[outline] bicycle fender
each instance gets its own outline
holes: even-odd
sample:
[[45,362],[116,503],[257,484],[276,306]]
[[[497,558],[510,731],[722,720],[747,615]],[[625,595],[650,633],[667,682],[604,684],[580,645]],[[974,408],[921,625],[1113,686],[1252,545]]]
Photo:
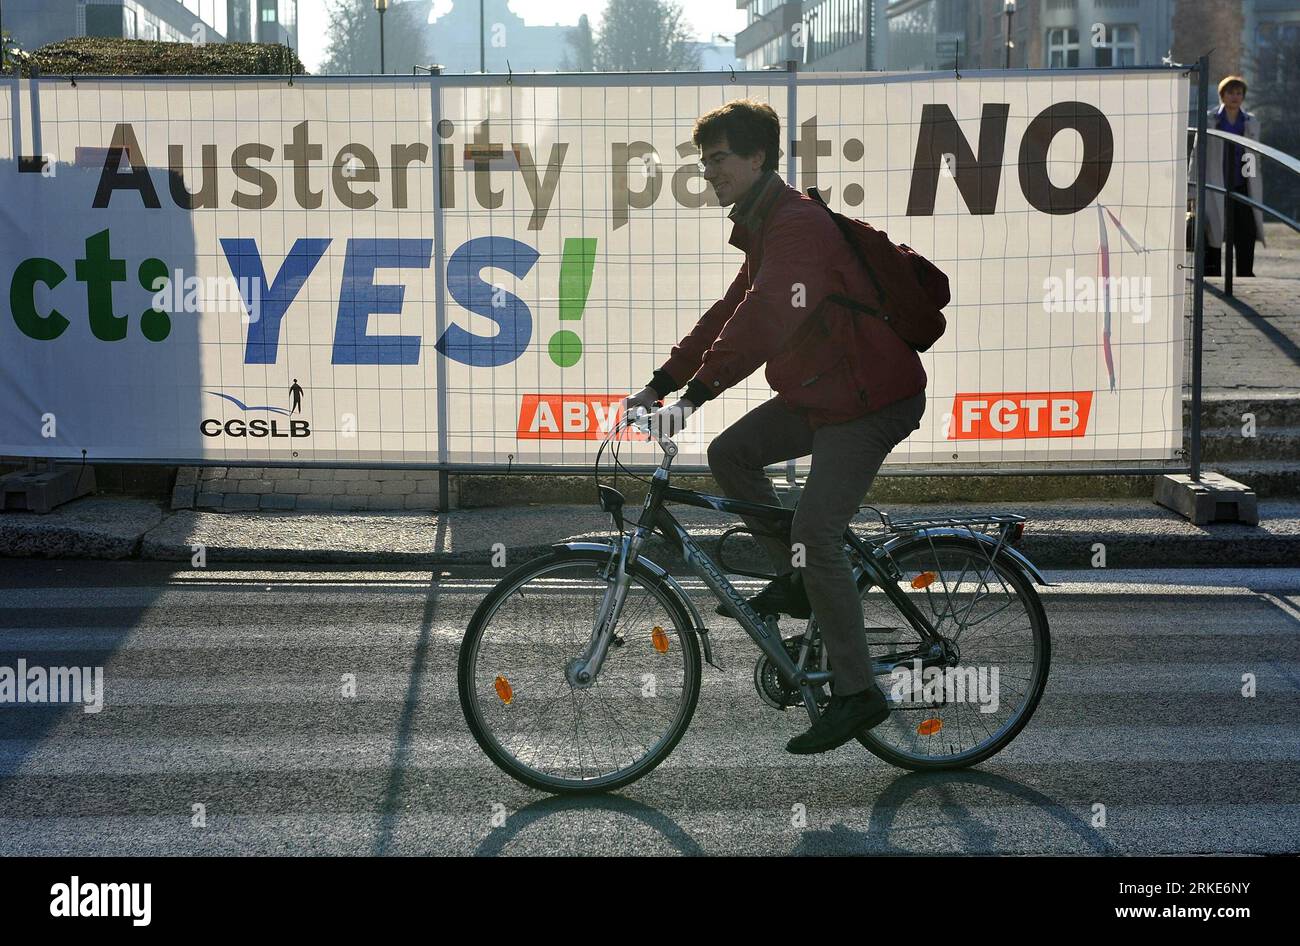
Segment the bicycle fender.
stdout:
[[[677,580],[662,567],[644,555],[639,555],[636,562],[644,564],[678,601],[686,611],[692,623],[691,629],[700,644],[706,662],[717,669],[722,669],[713,659],[708,631],[696,607]],[[551,548],[587,551],[595,551],[608,554],[616,549],[608,542],[573,541],[554,544]]]
[[[940,527],[900,535],[885,542],[883,548],[891,554],[899,546],[926,536],[950,536],[967,539],[975,538],[988,547],[990,553],[998,547],[998,540],[994,536],[964,529]],[[1004,542],[1001,546],[1000,553],[1010,558],[1028,574],[1036,584],[1046,587],[1052,587],[1053,583],[1047,581],[1038,568],[1017,549]]]

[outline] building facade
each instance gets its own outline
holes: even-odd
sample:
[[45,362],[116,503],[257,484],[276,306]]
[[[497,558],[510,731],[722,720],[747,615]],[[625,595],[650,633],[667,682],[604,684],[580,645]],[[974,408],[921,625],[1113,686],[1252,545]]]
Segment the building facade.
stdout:
[[454,0],[451,9],[434,20],[431,27],[429,45],[433,61],[452,73],[479,72],[481,63],[489,73],[558,71],[568,49],[567,36],[572,27],[561,25],[528,25],[508,7],[507,0],[485,0],[481,21],[479,0]]
[[100,36],[171,42],[248,42],[281,43],[297,48],[297,0],[58,0],[3,0],[4,26],[24,49],[33,50],[47,44],[78,36]]
[[805,40],[801,67],[813,71],[870,71],[884,68],[886,35],[882,28],[889,0],[807,0],[803,5]]
[[4,0],[4,26],[24,49],[32,50],[49,43],[80,36],[109,36],[136,39],[171,41],[191,41],[197,37],[219,42],[225,40],[227,15],[226,0],[79,0],[52,3],[47,0]]
[[[298,49],[298,0],[218,0],[227,6],[227,39],[231,42],[280,43]],[[185,0],[187,4],[198,0]]]
[[1040,66],[1052,68],[1157,65],[1170,59],[1173,45],[1173,22],[1176,0],[1041,0],[1040,35],[1042,46]]
[[804,60],[802,4],[799,0],[736,0],[737,8],[746,10],[747,25],[735,36],[735,54],[748,70],[783,68],[788,60]]
[[1203,54],[1209,54],[1211,76],[1216,77],[1229,74],[1241,74],[1252,88],[1263,83],[1280,86],[1300,75],[1300,4],[1293,0],[1246,0],[1234,3],[1210,0],[1179,0],[1173,22],[1173,58],[1180,62],[1194,62]]
[[1021,0],[1009,4],[1004,0],[896,0],[886,8],[887,60],[883,67],[893,70],[928,70],[952,68],[1055,68],[1157,65],[1169,58],[1173,49],[1175,12],[1180,0]]

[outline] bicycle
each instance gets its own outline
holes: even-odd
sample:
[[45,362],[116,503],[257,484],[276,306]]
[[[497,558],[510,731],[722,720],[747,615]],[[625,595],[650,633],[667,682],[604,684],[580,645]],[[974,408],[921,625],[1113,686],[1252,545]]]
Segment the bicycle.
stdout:
[[[763,702],[777,709],[804,708],[814,723],[829,701],[832,670],[813,617],[800,635],[784,640],[776,618],[761,619],[722,572],[722,546],[730,535],[751,531],[737,526],[720,537],[716,563],[665,507],[670,502],[757,517],[787,528],[795,511],[672,487],[669,470],[679,450],[671,438],[652,436],[642,408],[613,425],[597,453],[595,475],[599,504],[619,533],[606,542],[568,541],[508,572],[477,607],[459,650],[458,685],[462,709],[476,742],[498,767],[529,787],[556,794],[614,790],[645,776],[670,754],[690,724],[701,689],[701,657],[715,668],[708,628],[680,582],[640,551],[650,533],[662,534],[760,649],[753,680]],[[864,629],[874,652],[873,673],[890,677],[882,687],[890,703],[890,718],[855,737],[870,752],[893,765],[914,770],[954,769],[977,764],[1003,749],[1025,727],[1043,694],[1050,666],[1049,622],[1033,584],[1048,585],[1038,569],[1015,547],[1027,520],[1019,514],[893,520],[872,506],[884,529],[859,535],[851,523],[843,536],[864,605]],[[640,516],[629,535],[622,492],[600,482],[600,456],[608,446],[619,468],[617,437],[631,427],[658,443],[664,455],[653,474]],[[1005,619],[977,634],[977,628],[1015,606],[1009,617],[1027,623],[1007,629]],[[732,568],[733,573],[761,577],[772,575]],[[587,729],[608,726],[605,736]]]

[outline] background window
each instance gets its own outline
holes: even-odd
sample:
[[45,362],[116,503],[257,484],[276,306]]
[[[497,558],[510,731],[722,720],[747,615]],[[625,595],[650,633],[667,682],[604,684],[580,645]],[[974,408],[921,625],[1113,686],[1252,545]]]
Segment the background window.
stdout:
[[1118,26],[1106,26],[1106,46],[1094,49],[1095,63],[1099,66],[1134,66],[1138,60],[1138,29],[1132,25],[1122,25]]
[[1260,24],[1257,29],[1257,74],[1260,81],[1283,85],[1292,76],[1300,74],[1300,22],[1272,22]]
[[1077,67],[1079,63],[1079,35],[1077,29],[1071,28],[1059,28],[1047,30],[1047,67],[1052,68]]

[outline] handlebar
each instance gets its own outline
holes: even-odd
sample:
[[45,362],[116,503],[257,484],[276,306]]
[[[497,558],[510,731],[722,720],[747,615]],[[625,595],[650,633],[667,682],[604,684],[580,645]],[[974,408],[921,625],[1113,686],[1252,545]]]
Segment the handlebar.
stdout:
[[660,465],[665,465],[678,453],[678,448],[675,442],[669,437],[659,437],[654,432],[651,419],[657,412],[648,411],[638,404],[632,411],[625,413],[623,419],[612,428],[606,438],[606,442],[612,440],[623,429],[630,427],[638,430],[657,443],[665,453],[664,462]]

